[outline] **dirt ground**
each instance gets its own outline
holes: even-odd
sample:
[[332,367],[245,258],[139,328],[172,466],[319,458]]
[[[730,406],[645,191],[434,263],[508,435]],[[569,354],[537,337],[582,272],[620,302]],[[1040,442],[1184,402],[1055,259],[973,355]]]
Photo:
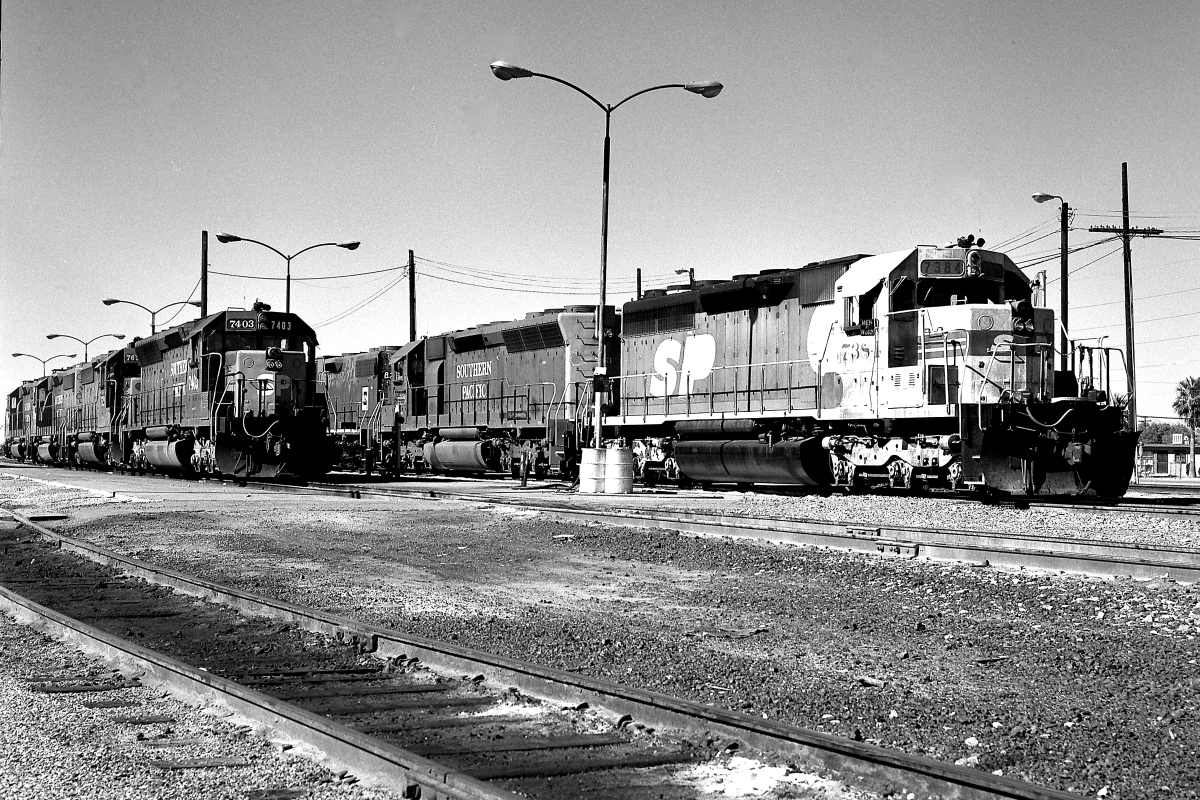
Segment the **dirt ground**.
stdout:
[[1197,669],[1200,589],[1166,582],[1103,581],[1058,575],[889,559],[816,549],[563,522],[540,514],[475,503],[303,497],[169,481],[69,474],[55,479],[91,489],[71,490],[0,476],[0,505],[20,511],[63,508],[71,518],[51,524],[62,531],[176,569],[380,624],[958,763],[1094,797],[1195,797],[1200,790],[1200,673]]

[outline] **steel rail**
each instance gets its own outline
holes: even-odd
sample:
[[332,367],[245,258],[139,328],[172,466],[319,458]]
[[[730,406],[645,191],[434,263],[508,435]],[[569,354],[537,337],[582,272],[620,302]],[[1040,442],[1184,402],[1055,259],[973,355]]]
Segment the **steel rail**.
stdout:
[[0,609],[17,620],[138,675],[139,682],[198,704],[217,703],[282,737],[310,744],[339,766],[348,769],[365,782],[407,791],[420,787],[420,797],[438,800],[518,800],[518,796],[338,723],[222,677],[198,669],[40,605],[0,585]]
[[[1108,578],[1167,579],[1189,584],[1200,582],[1200,548],[1160,548],[1138,543],[1116,543],[1066,537],[1040,537],[965,529],[924,528],[837,522],[807,518],[796,519],[773,516],[754,517],[691,511],[588,507],[525,496],[511,497],[485,492],[376,483],[282,482],[239,481],[217,478],[212,480],[252,486],[259,490],[289,493],[319,493],[358,498],[365,496],[400,497],[476,502],[536,510],[568,520],[598,522],[629,527],[670,529],[697,535],[733,537],[870,553],[893,557],[916,558],[1018,569],[1028,568]],[[1071,504],[1072,508],[1108,510],[1108,506]],[[1161,507],[1137,513],[1162,514]]]
[[1167,578],[1184,583],[1200,582],[1200,549],[1165,549],[1137,543],[1114,543],[1064,537],[1039,537],[983,531],[908,527],[772,517],[751,517],[694,511],[583,507],[566,503],[526,497],[510,497],[470,491],[361,484],[348,485],[324,483],[300,485],[254,483],[256,487],[277,491],[311,491],[353,496],[412,496],[428,499],[469,501],[538,510],[564,519],[599,522],[629,527],[670,529],[698,535],[736,537],[877,554],[1013,568],[1041,569],[1100,577]]
[[[391,658],[418,658],[434,669],[477,674],[498,685],[513,686],[526,695],[576,705],[582,702],[616,715],[629,715],[650,727],[716,734],[766,752],[799,758],[801,762],[853,780],[855,786],[867,789],[904,787],[904,792],[966,800],[1069,800],[1079,796],[1005,777],[722,709],[650,691],[628,687],[416,635],[406,634],[316,609],[307,608],[163,568],[50,530],[15,512],[8,512],[16,521],[67,551],[181,592],[359,644],[364,651]],[[450,787],[460,776],[454,773],[437,773]],[[201,680],[212,686],[217,678],[200,672]],[[492,789],[493,794],[478,797],[509,797]],[[285,705],[264,695],[266,703]]]

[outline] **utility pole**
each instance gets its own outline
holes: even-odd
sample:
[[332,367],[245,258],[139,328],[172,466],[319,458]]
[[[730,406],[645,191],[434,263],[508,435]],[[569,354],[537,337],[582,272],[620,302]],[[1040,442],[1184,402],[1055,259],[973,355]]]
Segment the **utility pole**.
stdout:
[[408,263],[409,302],[410,342],[417,341],[416,310],[416,287],[415,262],[414,251],[410,249],[408,253],[409,258]]
[[640,300],[642,297],[642,272],[641,268],[636,268],[636,292],[635,299]]
[[1136,380],[1136,368],[1131,253],[1131,237],[1136,236],[1146,237],[1163,234],[1163,230],[1155,228],[1131,228],[1129,222],[1129,205],[1127,167],[1127,162],[1122,162],[1122,186],[1123,224],[1120,229],[1113,226],[1097,226],[1089,228],[1089,232],[1115,233],[1123,239],[1124,267],[1126,349],[1129,374],[1128,381],[1130,395],[1129,404],[1129,416],[1131,427],[1137,431]]
[[208,231],[202,231],[201,250],[200,301],[200,315],[202,319],[208,315]]

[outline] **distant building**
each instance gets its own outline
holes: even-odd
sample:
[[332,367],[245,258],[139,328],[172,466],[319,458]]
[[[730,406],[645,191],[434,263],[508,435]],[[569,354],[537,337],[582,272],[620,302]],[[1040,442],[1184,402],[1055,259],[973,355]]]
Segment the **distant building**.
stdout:
[[1189,460],[1191,448],[1189,438],[1186,434],[1175,433],[1170,435],[1170,442],[1154,442],[1142,444],[1139,468],[1139,474],[1156,477],[1193,477],[1197,475],[1195,465],[1189,470]]

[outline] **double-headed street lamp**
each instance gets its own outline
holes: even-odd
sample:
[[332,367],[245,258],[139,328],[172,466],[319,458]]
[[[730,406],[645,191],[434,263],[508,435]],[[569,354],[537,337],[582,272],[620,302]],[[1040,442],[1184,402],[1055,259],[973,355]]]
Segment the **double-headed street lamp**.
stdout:
[[1068,326],[1068,241],[1069,205],[1061,196],[1038,192],[1032,195],[1032,199],[1039,204],[1055,199],[1061,200],[1061,214],[1060,295],[1061,351],[1061,370],[1065,372],[1070,369],[1069,362],[1070,347],[1067,334]]
[[[633,98],[652,91],[679,88],[707,98],[716,97],[722,90],[724,85],[715,81],[706,81],[683,84],[667,84],[650,87],[630,95],[616,104],[606,105],[581,88],[567,81],[551,75],[531,71],[504,61],[495,61],[489,67],[498,79],[506,81],[516,78],[541,77],[564,85],[587,97],[605,113],[605,132],[603,156],[600,291],[596,317],[596,335],[598,342],[598,358],[597,375],[605,375],[605,345],[603,333],[603,316],[606,299],[607,251],[610,159],[610,122],[612,112]],[[601,428],[602,419],[601,406],[601,392],[597,391],[595,399],[595,429],[594,446],[599,449],[602,443]]]
[[58,358],[75,358],[77,354],[58,354],[45,359],[26,353],[13,353],[11,357],[27,357],[32,358],[41,362],[43,369],[43,378],[46,378],[46,364],[51,361]]
[[287,262],[285,311],[290,314],[290,289],[291,281],[290,264],[291,260],[302,253],[319,247],[334,246],[353,251],[360,246],[360,241],[327,242],[311,245],[300,250],[290,255],[286,254],[266,243],[256,240],[224,232],[218,232],[214,235],[220,243],[228,243],[241,241],[254,243],[264,247],[274,252]]
[[177,306],[188,305],[200,307],[201,303],[197,301],[180,301],[168,304],[155,310],[152,310],[145,306],[133,301],[109,298],[102,301],[104,305],[127,304],[138,307],[148,312],[151,317],[151,335],[156,334],[156,315],[165,310]]
[[83,345],[84,349],[84,361],[88,360],[88,346],[92,343],[102,338],[111,337],[121,340],[125,339],[125,334],[104,334],[85,341],[74,336],[63,334],[59,334],[55,333],[46,335],[46,339],[67,338],[76,341]]

